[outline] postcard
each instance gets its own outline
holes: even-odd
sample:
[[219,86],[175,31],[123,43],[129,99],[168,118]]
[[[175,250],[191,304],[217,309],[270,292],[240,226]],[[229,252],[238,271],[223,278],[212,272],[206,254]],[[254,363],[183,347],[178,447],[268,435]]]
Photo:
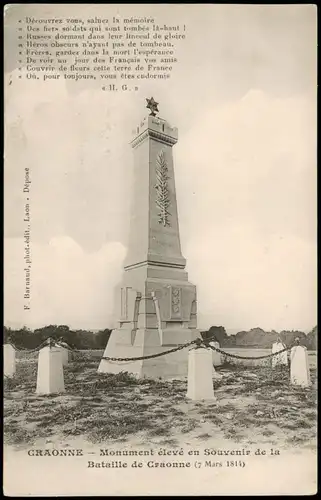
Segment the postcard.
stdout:
[[4,9],[4,210],[4,462],[3,492],[7,496],[220,496],[311,495],[317,492],[316,428],[317,416],[317,244],[316,187],[317,11],[315,5],[151,4],[7,4]]

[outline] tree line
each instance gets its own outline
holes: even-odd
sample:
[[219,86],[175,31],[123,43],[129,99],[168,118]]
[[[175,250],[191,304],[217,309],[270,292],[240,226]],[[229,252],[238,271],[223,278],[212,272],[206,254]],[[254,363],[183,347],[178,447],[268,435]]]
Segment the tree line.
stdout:
[[105,349],[111,332],[111,329],[106,329],[95,332],[87,330],[72,330],[66,325],[50,325],[33,330],[24,327],[20,329],[12,329],[4,326],[4,342],[9,341],[10,340],[17,348],[34,349],[50,337],[56,340],[62,339],[72,347],[79,349]]
[[227,335],[224,326],[213,326],[208,330],[201,333],[204,338],[213,337],[219,342],[221,347],[238,347],[261,348],[271,348],[272,345],[279,337],[287,347],[292,346],[296,338],[300,338],[300,344],[304,346],[309,350],[317,350],[317,325],[307,334],[301,331],[295,330],[285,330],[278,332],[274,330],[270,331],[265,331],[260,328],[256,328],[246,331],[241,331],[233,335]]
[[[4,326],[4,342],[11,340],[17,348],[22,348],[33,349],[37,347],[49,337],[57,340],[62,339],[71,346],[78,349],[105,349],[112,330],[106,328],[102,330],[95,332],[87,330],[72,330],[66,325],[49,325],[44,327],[33,330],[24,327],[20,329],[12,329]],[[277,332],[273,330],[267,332],[260,328],[256,328],[246,331],[241,331],[233,335],[227,335],[225,328],[222,326],[212,326],[206,331],[201,332],[203,338],[212,337],[223,347],[271,348],[272,344],[279,338],[284,342],[286,346],[291,346],[294,342],[295,338],[299,337],[301,345],[305,346],[310,350],[317,350],[317,325],[307,334],[301,331],[294,330]]]

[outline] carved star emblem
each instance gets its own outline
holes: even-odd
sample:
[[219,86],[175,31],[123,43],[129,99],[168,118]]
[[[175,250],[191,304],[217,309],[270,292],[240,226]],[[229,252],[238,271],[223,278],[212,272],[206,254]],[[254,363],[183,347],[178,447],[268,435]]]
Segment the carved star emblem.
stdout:
[[156,112],[159,112],[158,107],[158,105],[159,103],[155,101],[153,97],[149,98],[151,99],[147,98],[146,97],[147,104],[146,108],[150,109],[151,112],[150,113],[151,116],[156,116]]

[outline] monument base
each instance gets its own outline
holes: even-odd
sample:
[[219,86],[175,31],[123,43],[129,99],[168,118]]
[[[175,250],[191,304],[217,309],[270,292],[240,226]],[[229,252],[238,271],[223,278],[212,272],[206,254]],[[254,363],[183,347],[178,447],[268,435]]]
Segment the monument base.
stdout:
[[[160,333],[154,329],[145,330],[141,329],[133,332],[120,329],[112,332],[104,353],[104,357],[127,358],[131,358],[147,356],[164,352],[196,339],[201,336],[196,329],[179,329],[179,331],[166,332],[167,339],[170,333],[175,342],[161,342]],[[154,358],[130,361],[111,361],[102,359],[98,369],[98,373],[111,373],[115,374],[123,372],[128,372],[139,377],[170,379],[182,379],[187,377],[188,373],[188,354],[189,348],[186,347],[178,351]],[[181,338],[180,343],[176,343],[178,338]]]

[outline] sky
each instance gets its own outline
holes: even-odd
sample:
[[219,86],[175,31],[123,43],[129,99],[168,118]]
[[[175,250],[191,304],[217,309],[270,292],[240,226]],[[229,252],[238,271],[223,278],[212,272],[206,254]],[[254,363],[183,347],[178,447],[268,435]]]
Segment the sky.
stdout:
[[[48,5],[12,5],[5,14],[5,288],[5,324],[15,327],[25,325],[33,328],[49,324],[67,324],[73,328],[101,329],[114,326],[113,299],[114,288],[121,278],[127,243],[132,185],[133,159],[130,146],[131,132],[146,114],[145,97],[153,96],[159,103],[160,116],[178,128],[179,139],[173,150],[182,251],[186,259],[190,282],[197,285],[199,329],[221,324],[230,332],[258,327],[269,330],[298,329],[308,332],[316,323],[316,8],[312,5],[275,6],[177,5],[112,5]],[[187,38],[177,46],[178,63],[169,81],[147,82],[134,93],[103,93],[97,85],[19,79],[16,58],[16,19],[26,15],[42,17],[74,14],[80,15],[154,16],[158,23],[186,24]],[[23,309],[24,268],[23,249],[24,167],[30,168],[32,182],[30,195],[32,258],[32,295],[30,312]]]

